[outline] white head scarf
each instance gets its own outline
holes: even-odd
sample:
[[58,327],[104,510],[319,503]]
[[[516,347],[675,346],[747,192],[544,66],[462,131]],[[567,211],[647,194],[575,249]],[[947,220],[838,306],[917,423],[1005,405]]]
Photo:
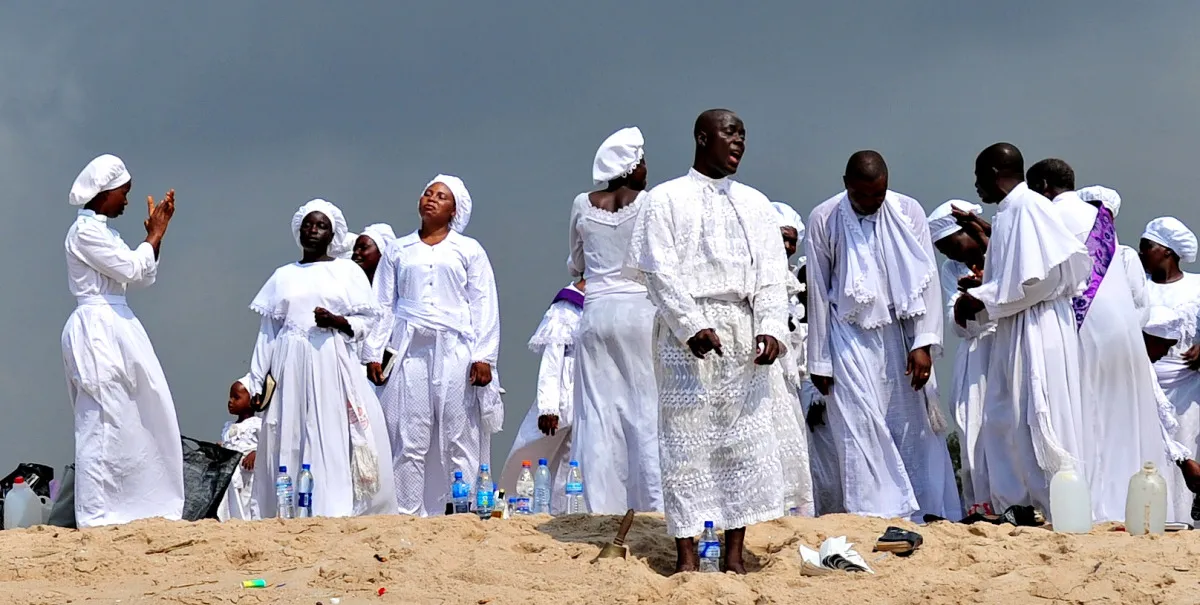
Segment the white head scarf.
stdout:
[[427,190],[433,183],[442,183],[450,189],[455,201],[455,214],[450,224],[451,229],[460,234],[464,232],[470,220],[472,209],[472,202],[470,194],[462,180],[455,176],[440,174],[426,185]]
[[783,202],[773,201],[772,205],[780,217],[780,227],[790,227],[796,230],[798,240],[802,242],[805,232],[805,227],[800,215],[789,205]]
[[1152,307],[1148,310],[1146,323],[1143,327],[1143,332],[1164,339],[1178,341],[1184,338],[1188,322],[1184,314],[1170,307],[1158,305]]
[[1118,215],[1121,204],[1121,198],[1117,191],[1109,188],[1097,185],[1094,185],[1077,190],[1077,193],[1084,202],[1094,203],[1098,202],[1110,211],[1114,218]]
[[364,228],[361,235],[365,235],[371,238],[381,253],[386,250],[387,246],[397,238],[393,229],[390,225],[383,223],[375,223]]
[[1190,263],[1196,261],[1198,244],[1196,235],[1181,221],[1173,217],[1161,217],[1153,220],[1148,223],[1142,237],[1159,244],[1167,247],[1173,251],[1185,262]]
[[331,222],[334,233],[333,238],[329,246],[328,253],[331,257],[340,258],[347,258],[347,251],[352,249],[354,241],[348,232],[346,221],[342,212],[337,206],[323,199],[314,199],[301,206],[293,216],[291,226],[296,243],[300,247],[300,227],[305,217],[314,212],[322,212]]
[[104,154],[95,158],[79,173],[72,186],[69,196],[69,203],[73,206],[84,206],[102,192],[117,189],[130,181],[131,177],[122,160],[114,155]]
[[248,392],[252,392],[251,385],[251,376],[248,372],[246,375],[236,381],[240,383],[247,389]]
[[958,199],[952,199],[942,204],[929,214],[927,218],[932,242],[936,242],[962,230],[952,212],[954,208],[977,215],[982,213],[983,209],[980,205]]
[[610,181],[629,176],[641,162],[644,156],[644,138],[640,130],[636,127],[629,127],[620,130],[609,136],[600,146],[595,155],[593,166],[593,178],[595,185],[605,185]]

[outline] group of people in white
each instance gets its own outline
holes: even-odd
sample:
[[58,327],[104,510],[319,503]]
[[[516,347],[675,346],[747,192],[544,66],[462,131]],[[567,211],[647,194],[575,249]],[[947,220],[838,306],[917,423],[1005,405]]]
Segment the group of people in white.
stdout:
[[[724,566],[742,574],[744,528],[788,514],[846,513],[885,517],[958,519],[968,506],[1049,508],[1049,478],[1069,465],[1087,477],[1096,521],[1121,519],[1129,477],[1150,460],[1168,476],[1172,520],[1188,520],[1200,470],[1190,453],[1200,446],[1200,346],[1194,346],[1200,278],[1179,268],[1197,257],[1197,238],[1174,217],[1151,221],[1136,251],[1118,243],[1114,226],[1121,198],[1107,187],[1076,188],[1072,169],[1060,160],[1043,160],[1026,171],[1019,150],[1001,142],[979,154],[974,174],[979,201],[1000,206],[990,223],[976,204],[952,199],[927,215],[919,201],[889,189],[888,166],[876,151],[855,152],[847,163],[841,192],[815,207],[806,226],[794,209],[732,179],[746,150],[746,126],[729,110],[709,110],[696,119],[692,169],[649,190],[643,135],[636,127],[619,130],[601,144],[592,166],[596,190],[577,195],[570,210],[567,268],[572,281],[557,293],[528,345],[541,359],[535,397],[498,480],[511,491],[524,461],[545,458],[557,472],[552,511],[561,512],[566,463],[577,459],[585,475],[587,509],[594,513],[661,511],[678,548],[678,571],[697,569],[695,538],[709,521],[725,531]],[[472,198],[461,178],[439,174],[419,194],[420,229],[400,238],[382,222],[352,233],[340,208],[319,198],[301,206],[290,223],[301,258],[276,269],[249,305],[262,319],[247,375],[232,385],[222,444],[245,454],[222,509],[221,518],[271,518],[276,508],[273,479],[279,467],[312,469],[314,515],[441,514],[456,470],[470,476],[491,458],[490,445],[504,418],[497,367],[500,323],[493,267],[480,243],[465,235]],[[153,283],[163,237],[174,211],[174,192],[147,202],[146,241],[131,249],[106,222],[122,214],[133,182],[121,159],[104,154],[79,173],[68,199],[81,210],[66,239],[69,282],[78,304],[62,333],[64,360],[76,421],[76,518],[80,528],[150,517],[181,518],[184,496],[180,435],[170,392],[149,339],[124,299],[127,289]],[[960,338],[952,379],[939,385],[932,371],[943,345],[944,317]],[[945,437],[957,425],[963,463],[960,496]]]

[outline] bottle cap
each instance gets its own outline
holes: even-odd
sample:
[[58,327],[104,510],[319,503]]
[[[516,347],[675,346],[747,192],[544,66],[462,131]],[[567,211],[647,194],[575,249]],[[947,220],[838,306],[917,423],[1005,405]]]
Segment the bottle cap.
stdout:
[[538,462],[539,466],[546,466],[549,464],[548,463],[547,459],[543,458],[539,458]]
[[485,463],[480,465],[480,471],[483,472],[489,472],[489,465]]
[[24,484],[24,478],[20,476],[18,476],[13,480],[14,485]]
[[287,473],[287,467],[283,465],[282,464],[279,468],[279,472],[282,473]]
[[460,480],[464,477],[462,471],[456,471],[455,470],[454,475],[455,480]]
[[578,461],[574,460],[571,460],[569,464],[572,467],[578,467],[579,465]]
[[712,521],[705,521],[704,525],[705,529],[710,529],[714,528],[714,522]]
[[522,461],[522,467],[525,468],[531,467],[531,461],[527,460],[523,460],[525,461]]
[[311,465],[309,464],[302,464],[302,470],[311,470]]

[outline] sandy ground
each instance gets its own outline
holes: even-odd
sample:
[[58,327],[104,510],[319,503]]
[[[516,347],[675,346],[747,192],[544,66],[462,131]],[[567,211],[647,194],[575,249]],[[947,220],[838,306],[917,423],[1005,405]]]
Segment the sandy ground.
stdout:
[[[1137,538],[1101,527],[1088,536],[1062,535],[1039,529],[941,523],[916,529],[926,538],[922,549],[909,558],[868,552],[887,521],[841,516],[812,519],[789,518],[751,528],[748,534],[750,575],[694,574],[666,577],[673,563],[673,542],[667,538],[661,517],[639,516],[629,537],[630,559],[589,562],[616,531],[617,517],[539,517],[487,522],[462,515],[426,520],[403,517],[215,523],[174,523],[157,520],[85,531],[41,527],[0,533],[0,597],[11,603],[161,603],[206,604],[289,603],[330,605],[333,596],[346,605],[361,603],[547,603],[669,603],[766,604],[770,603],[909,604],[974,603],[1017,605],[1036,603],[1200,603],[1200,531]],[[878,573],[809,578],[800,575],[799,543],[816,547],[826,536],[847,535]],[[267,589],[242,589],[242,579],[266,579]]]

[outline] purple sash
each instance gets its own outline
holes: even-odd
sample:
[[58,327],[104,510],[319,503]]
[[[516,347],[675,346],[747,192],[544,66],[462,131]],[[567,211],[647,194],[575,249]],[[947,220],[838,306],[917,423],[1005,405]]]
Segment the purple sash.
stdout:
[[584,295],[574,289],[568,288],[562,288],[557,294],[551,304],[560,301],[566,301],[578,307],[582,308],[584,301]]
[[1093,261],[1093,269],[1086,289],[1080,296],[1073,298],[1072,302],[1077,328],[1081,327],[1101,283],[1104,278],[1116,252],[1116,235],[1112,216],[1107,208],[1099,207],[1095,223],[1087,239],[1086,244],[1089,254]]

